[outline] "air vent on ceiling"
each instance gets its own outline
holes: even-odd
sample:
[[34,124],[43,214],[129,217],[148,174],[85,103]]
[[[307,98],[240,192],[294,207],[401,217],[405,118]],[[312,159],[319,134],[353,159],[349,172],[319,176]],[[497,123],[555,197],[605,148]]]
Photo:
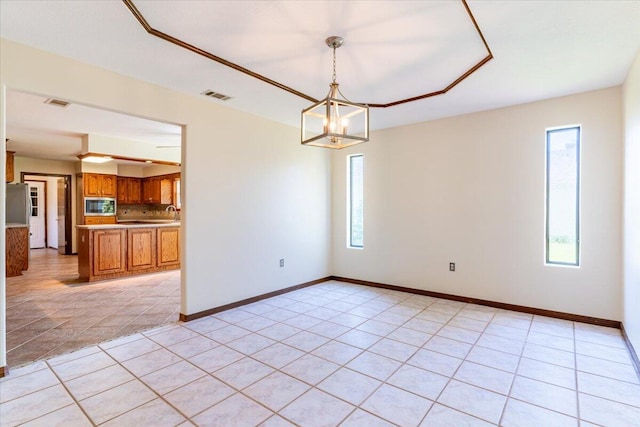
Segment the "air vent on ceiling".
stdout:
[[66,101],[61,100],[52,98],[45,100],[44,103],[55,106],[63,108],[66,108],[70,103]]
[[214,91],[209,90],[205,90],[207,91],[202,92],[203,95],[217,99],[224,101],[231,99],[231,97]]

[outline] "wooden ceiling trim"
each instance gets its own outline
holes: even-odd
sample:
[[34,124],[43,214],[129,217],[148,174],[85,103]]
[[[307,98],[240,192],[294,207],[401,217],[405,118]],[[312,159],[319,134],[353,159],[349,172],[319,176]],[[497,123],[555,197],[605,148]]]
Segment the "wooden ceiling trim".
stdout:
[[[133,0],[122,0],[126,6],[145,30],[147,33],[171,43],[226,66],[290,93],[314,103],[319,101],[311,96],[250,70],[179,39],[156,29],[151,26],[133,3]],[[485,38],[466,1],[462,0],[461,1],[472,23],[486,50],[487,54],[484,58],[454,80],[447,86],[443,89],[383,104],[372,103],[367,105],[372,108],[387,108],[444,94],[468,77],[493,58],[493,55]]]

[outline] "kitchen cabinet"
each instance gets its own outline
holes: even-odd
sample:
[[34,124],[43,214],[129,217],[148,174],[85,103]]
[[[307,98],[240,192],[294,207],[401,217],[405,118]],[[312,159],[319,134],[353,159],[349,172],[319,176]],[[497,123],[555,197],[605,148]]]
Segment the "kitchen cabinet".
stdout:
[[172,204],[173,200],[173,181],[166,176],[156,176],[143,179],[143,202],[150,204]]
[[85,197],[117,197],[117,176],[113,175],[90,173],[83,173],[83,193]]
[[89,282],[161,271],[180,269],[180,226],[168,225],[123,225],[117,225],[84,225],[78,226],[78,270],[80,280]]
[[127,204],[137,204],[142,203],[142,178],[124,177],[117,177],[117,202]]
[[169,228],[157,228],[157,262],[158,266],[165,266],[180,265],[180,227],[171,227]]
[[6,151],[6,182],[13,182],[14,180],[15,171],[14,166],[14,153],[16,152],[10,151]]
[[84,219],[84,224],[88,225],[107,224],[116,224],[116,217],[112,215],[110,216],[85,216]]
[[156,267],[156,228],[135,228],[127,230],[127,254],[128,270],[132,271],[152,269]]
[[5,246],[6,277],[20,276],[23,270],[27,270],[28,268],[29,255],[28,251],[29,245],[29,229],[27,225],[6,225]]
[[93,258],[93,276],[120,274],[127,270],[125,254],[126,246],[126,232],[122,229],[105,230],[95,231],[92,233],[93,253],[91,254]]

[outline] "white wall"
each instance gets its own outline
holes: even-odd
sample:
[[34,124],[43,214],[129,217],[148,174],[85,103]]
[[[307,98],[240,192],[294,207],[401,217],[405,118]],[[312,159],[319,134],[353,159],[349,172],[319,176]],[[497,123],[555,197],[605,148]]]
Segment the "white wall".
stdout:
[[640,354],[640,193],[638,189],[640,181],[640,53],[639,51],[626,78],[623,88],[624,122],[625,136],[624,197],[624,325],[628,336],[634,347],[636,353]]
[[[620,87],[534,103],[374,132],[370,142],[334,153],[333,162],[333,273],[339,276],[616,320],[621,320],[621,221],[622,161],[621,91]],[[580,268],[544,266],[545,128],[573,124],[582,124],[582,260]],[[364,152],[364,250],[348,249],[346,245],[346,155]],[[457,272],[448,272],[449,262],[456,262]]]
[[[71,162],[39,159],[15,156],[15,182],[20,181],[21,172],[44,173],[66,175],[71,175],[71,207],[72,231],[72,249],[73,253],[77,253],[76,244],[76,231],[75,227],[76,221],[76,176],[77,162]],[[57,195],[56,178],[49,178],[41,176],[32,176],[37,180],[48,180],[47,189],[48,198],[53,196],[57,202]],[[54,220],[52,224],[48,219],[47,228],[48,226],[48,246],[57,247],[57,225]],[[57,218],[57,207],[48,200],[47,203],[48,210],[47,211],[48,217]],[[52,236],[50,233],[52,225],[56,229],[55,240],[51,240]],[[52,185],[49,180],[54,183]]]
[[[329,275],[330,225],[330,155],[325,151],[299,146],[299,130],[215,104],[208,99],[183,94],[1,39],[0,52],[0,110],[4,112],[4,102],[7,88],[58,97],[127,114],[183,125],[182,171],[184,214],[182,218],[182,314],[193,313]],[[5,305],[3,297],[0,306],[0,366],[5,365]],[[5,119],[3,113],[0,118],[0,138],[5,138]],[[0,218],[4,218],[4,194],[0,194]],[[286,258],[286,267],[279,268],[279,258]],[[0,275],[4,278],[4,260],[1,260]],[[0,236],[0,250],[4,251],[4,237]],[[3,278],[0,294],[6,293]],[[6,156],[2,152],[0,158],[0,166]]]

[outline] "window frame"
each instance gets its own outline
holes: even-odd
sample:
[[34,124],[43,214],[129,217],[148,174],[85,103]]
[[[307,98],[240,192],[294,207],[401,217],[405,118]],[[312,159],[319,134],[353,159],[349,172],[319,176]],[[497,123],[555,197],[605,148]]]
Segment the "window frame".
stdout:
[[[544,260],[546,266],[555,266],[562,267],[579,268],[581,264],[581,189],[581,175],[582,169],[581,165],[582,153],[582,125],[578,124],[548,128],[545,131],[545,251]],[[553,261],[549,259],[550,236],[549,225],[550,208],[549,210],[550,188],[549,176],[550,174],[550,137],[556,131],[576,130],[577,134],[576,143],[576,176],[575,195],[576,199],[575,210],[575,233],[576,237],[575,248],[575,263],[570,262]]]
[[358,153],[347,155],[347,200],[347,238],[346,240],[347,248],[354,249],[358,249],[362,250],[364,247],[364,209],[363,207],[362,220],[363,228],[362,245],[354,245],[353,240],[353,181],[352,164],[354,158],[362,158],[362,182],[363,204],[364,205],[364,153]]

